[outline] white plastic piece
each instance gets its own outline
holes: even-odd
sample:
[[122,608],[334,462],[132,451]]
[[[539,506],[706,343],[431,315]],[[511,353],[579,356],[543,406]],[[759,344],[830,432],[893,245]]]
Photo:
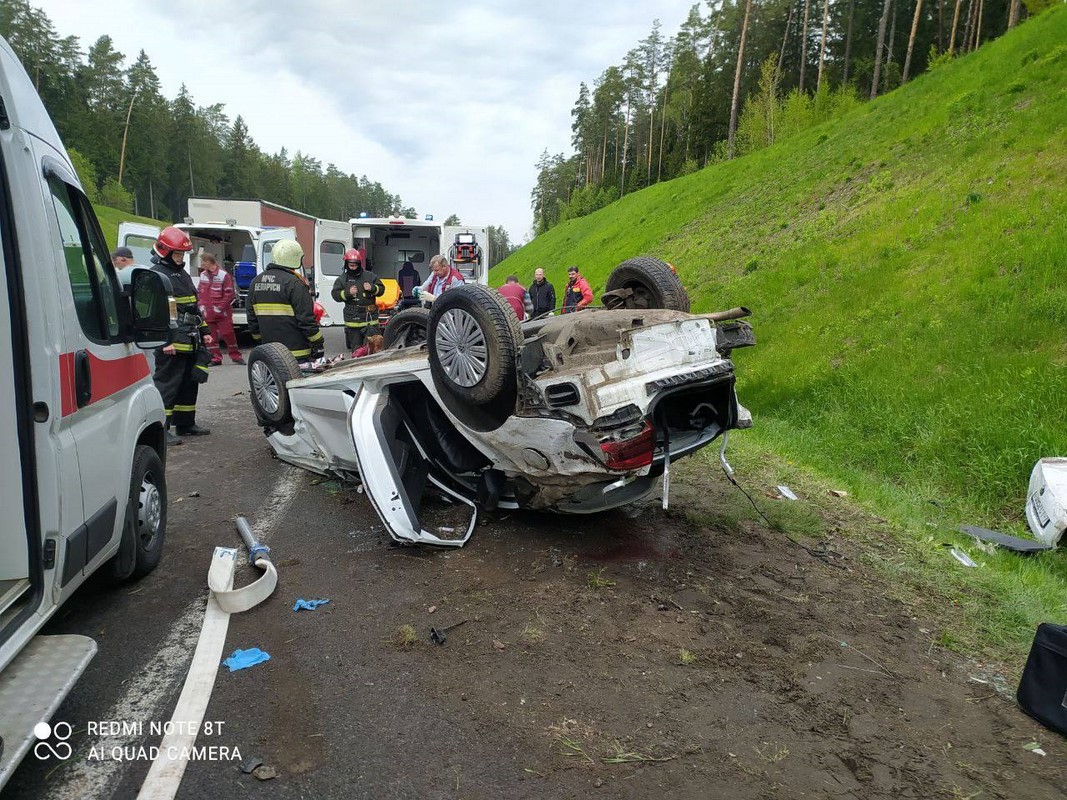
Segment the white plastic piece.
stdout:
[[722,436],[722,441],[719,452],[719,460],[724,470],[728,476],[733,477],[734,471],[727,460],[725,454],[728,443],[729,432],[727,429]]
[[781,496],[786,499],[793,501],[795,501],[798,499],[794,492],[786,485],[778,485],[777,488]]
[[967,554],[954,547],[950,549],[951,555],[958,561],[966,567],[978,567],[977,563],[972,560]]
[[1058,543],[1067,528],[1067,458],[1046,458],[1038,461],[1033,470],[1030,479],[1025,512],[1028,524],[1035,537],[1046,544],[1054,546]]

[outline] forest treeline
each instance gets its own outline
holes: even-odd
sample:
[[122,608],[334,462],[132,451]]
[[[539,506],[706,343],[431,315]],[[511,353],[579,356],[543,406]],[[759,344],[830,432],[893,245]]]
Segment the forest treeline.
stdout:
[[[304,152],[267,154],[256,144],[242,116],[230,120],[222,103],[199,105],[184,85],[173,99],[166,98],[146,50],[141,50],[129,65],[124,54],[116,50],[110,37],[102,35],[84,51],[77,35],[60,36],[48,16],[25,0],[0,0],[0,31],[26,69],[64,141],[91,201],[159,220],[180,220],[186,215],[189,196],[263,199],[323,218],[345,220],[366,211],[370,216],[416,216],[413,208],[404,206],[401,198],[366,176],[351,175]],[[494,264],[514,249],[504,228],[494,225],[490,230],[490,254]]]
[[537,164],[538,178],[531,195],[535,235],[565,220],[586,215],[632,191],[698,170],[710,163],[767,146],[781,138],[840,115],[866,99],[873,99],[932,67],[971,50],[1060,0],[708,0],[705,6],[694,5],[675,36],[666,36],[658,19],[649,35],[628,52],[621,64],[608,66],[590,87],[583,81],[572,109],[572,155],[543,153]]

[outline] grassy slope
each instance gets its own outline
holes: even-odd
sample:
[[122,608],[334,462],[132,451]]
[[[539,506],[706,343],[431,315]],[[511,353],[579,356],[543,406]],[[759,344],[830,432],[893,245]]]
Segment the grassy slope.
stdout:
[[[759,346],[737,353],[740,396],[757,418],[753,444],[848,486],[867,503],[898,519],[918,521],[926,498],[939,498],[945,519],[1019,527],[1028,472],[1040,456],[1067,455],[1067,258],[1067,6],[1052,9],[987,46],[839,119],[755,154],[644,190],[585,218],[564,223],[520,250],[493,271],[494,285],[510,272],[526,276],[542,265],[559,288],[567,263],[578,263],[597,290],[617,262],[637,254],[659,255],[677,265],[698,310],[751,306]],[[1023,642],[1036,618],[1067,616],[1067,568],[1056,555],[1025,566],[1008,555],[989,559],[1000,577],[983,578],[986,595],[1014,594],[993,637]]]
[[123,222],[138,222],[164,228],[168,223],[145,217],[136,216],[118,209],[100,205],[93,205],[109,248],[117,247],[118,226]]

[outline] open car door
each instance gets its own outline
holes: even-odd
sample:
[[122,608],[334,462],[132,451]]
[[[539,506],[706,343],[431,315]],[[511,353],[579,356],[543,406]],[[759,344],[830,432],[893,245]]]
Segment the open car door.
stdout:
[[317,254],[314,290],[317,300],[327,311],[320,324],[324,326],[343,325],[343,304],[333,299],[330,294],[335,280],[344,270],[343,255],[352,245],[352,228],[349,223],[321,219],[316,221],[315,245]]
[[135,264],[143,266],[151,266],[152,249],[159,235],[161,228],[141,223],[124,222],[119,225],[117,239],[119,246],[126,246],[132,250]]

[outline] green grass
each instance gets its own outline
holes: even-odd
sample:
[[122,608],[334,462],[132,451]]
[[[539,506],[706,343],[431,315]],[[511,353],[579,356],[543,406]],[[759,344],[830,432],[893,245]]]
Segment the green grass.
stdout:
[[[615,264],[634,255],[654,255],[675,263],[698,312],[748,305],[759,345],[736,353],[739,395],[755,416],[752,444],[835,482],[866,506],[912,530],[932,499],[940,502],[945,525],[971,523],[1021,532],[1027,478],[1037,458],[1067,454],[1067,107],[1067,8],[1058,5],[986,46],[842,117],[760,151],[639,192],[584,218],[563,223],[502,262],[491,274],[495,285],[511,272],[528,278],[539,265],[561,289],[567,265],[576,262],[598,292]],[[980,577],[968,579],[989,606],[989,637],[1016,641],[1039,617],[1065,619],[1067,567],[1059,553],[1027,561],[1007,554],[990,557]]]
[[110,207],[99,205],[93,205],[109,248],[114,249],[117,245],[118,227],[123,222],[136,222],[156,226],[162,228],[169,224],[169,223],[135,215]]

